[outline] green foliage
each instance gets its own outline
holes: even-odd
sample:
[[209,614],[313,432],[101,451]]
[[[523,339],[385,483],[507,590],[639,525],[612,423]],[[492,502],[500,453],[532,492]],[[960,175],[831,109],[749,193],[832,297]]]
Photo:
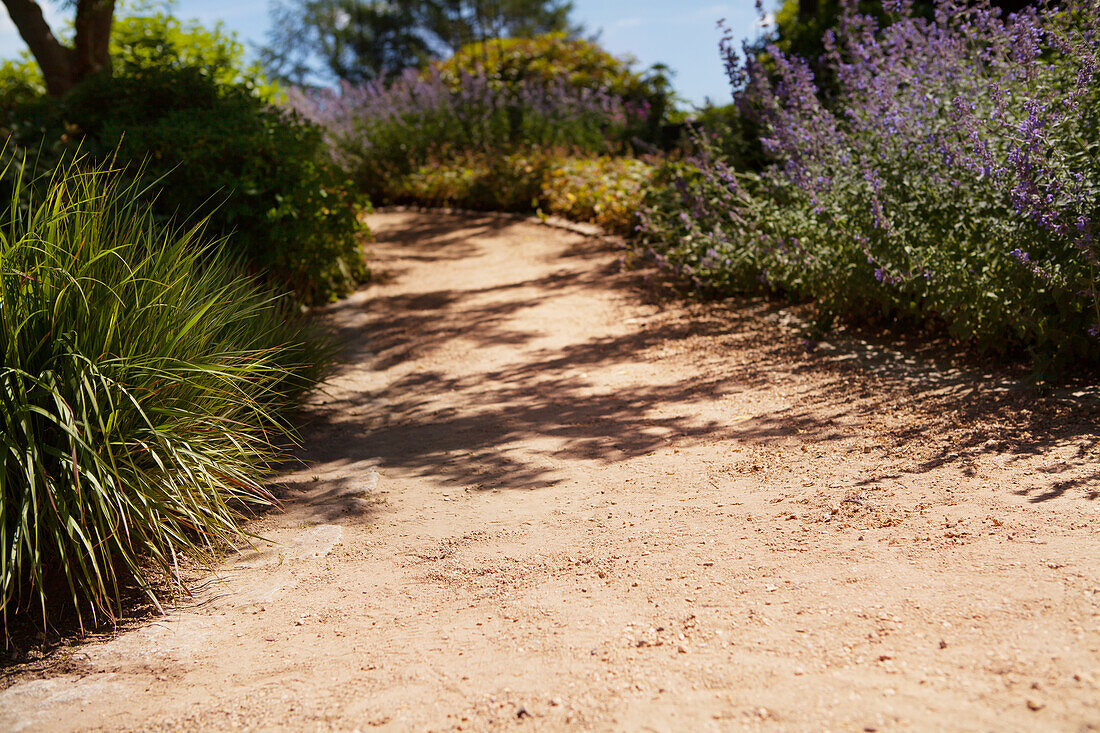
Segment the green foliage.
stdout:
[[755,66],[747,100],[763,112],[760,123],[773,165],[748,174],[733,153],[703,141],[689,164],[666,164],[643,208],[641,250],[695,291],[716,295],[763,292],[815,304],[820,327],[839,319],[946,334],[976,350],[1029,359],[1039,374],[1094,368],[1100,359],[1100,280],[1096,254],[1098,123],[1091,111],[1100,96],[1100,78],[1094,74],[1096,16],[1089,7],[1076,15],[1066,12],[1004,25],[986,10],[976,9],[977,19],[939,13],[935,31],[925,20],[902,17],[880,27],[863,18],[859,31],[837,42],[832,89],[825,93],[807,67],[776,53],[769,67]]
[[[642,236],[633,243],[638,254],[649,253],[666,272],[686,280],[703,295],[718,295],[769,292],[787,295],[796,299],[805,295],[788,289],[796,283],[763,278],[765,247],[757,227],[780,208],[765,196],[748,193],[758,189],[759,179],[753,174],[734,174],[725,168],[726,180],[709,174],[709,155],[700,165],[679,161],[668,161],[657,167],[640,209]],[[702,140],[704,157],[710,151]],[[735,175],[738,185],[728,185]]]
[[721,106],[709,105],[691,112],[683,112],[675,114],[675,123],[668,126],[676,136],[665,141],[666,146],[689,156],[698,150],[698,140],[702,138],[707,146],[717,150],[733,169],[744,171],[761,171],[769,161],[760,141],[762,130],[758,122],[736,102]]
[[404,202],[436,206],[452,206],[471,209],[523,212],[540,211],[576,221],[597,223],[609,231],[625,234],[633,233],[637,213],[654,168],[638,159],[606,156],[587,158],[518,154],[503,156],[472,156],[460,162],[422,167],[402,180],[400,189],[393,192],[394,199]]
[[[269,100],[279,96],[279,88],[266,79],[260,64],[246,64],[244,46],[238,41],[235,33],[227,32],[221,22],[208,29],[196,20],[184,21],[173,14],[177,4],[173,1],[144,0],[125,4],[114,16],[110,42],[110,56],[113,67],[126,69],[156,67],[200,67],[208,69],[219,83],[248,85]],[[5,108],[24,103],[47,93],[41,71],[29,51],[24,50],[16,60],[7,60],[0,64],[0,98]],[[62,42],[69,43],[72,30],[70,26],[59,31]]]
[[[889,22],[888,6],[879,0],[857,0],[853,3],[842,0],[813,0],[811,12],[804,12],[803,7],[808,0],[779,0],[774,15],[774,26],[770,34],[755,46],[757,51],[761,51],[766,43],[773,43],[785,55],[796,55],[809,61],[819,71],[826,70],[815,62],[825,50],[821,40],[827,31],[836,28],[846,5],[854,5],[860,14],[875,18],[880,23]],[[1018,12],[1036,4],[1033,0],[989,0],[988,5],[1001,10],[1005,14]],[[932,18],[935,0],[908,0],[913,14],[921,17]]]
[[488,155],[472,154],[464,158],[443,164],[424,166],[397,181],[391,196],[397,201],[435,206],[451,206],[480,210],[528,212],[538,208],[551,161],[549,156],[536,154]]
[[[31,89],[6,107],[3,124],[42,170],[49,170],[78,151],[97,161],[113,161],[135,175],[141,170],[147,181],[155,181],[155,212],[163,219],[175,218],[183,224],[206,219],[208,234],[221,239],[255,271],[309,303],[323,302],[348,292],[367,276],[358,243],[357,200],[330,158],[319,130],[291,113],[268,104],[277,91],[254,68],[243,67],[243,47],[219,28],[211,30],[157,12],[118,18],[112,45],[115,74],[92,77],[61,99],[43,97]],[[12,87],[20,79],[33,88],[33,80],[13,65],[4,68]]]
[[644,109],[644,124],[630,133],[650,140],[668,112],[672,95],[668,68],[658,65],[643,72],[635,72],[633,59],[615,57],[593,41],[568,37],[565,33],[550,33],[531,38],[500,38],[475,42],[462,47],[449,59],[436,65],[444,80],[457,90],[462,76],[483,76],[504,86],[525,84],[535,82],[545,85],[564,84],[572,88],[607,94],[621,99],[627,104]]
[[238,41],[235,33],[227,32],[220,21],[210,29],[195,20],[185,21],[172,14],[175,3],[142,2],[131,7],[126,15],[116,15],[112,30],[110,52],[113,66],[123,73],[131,73],[135,70],[154,68],[202,68],[207,70],[219,84],[244,86],[255,90],[261,97],[271,100],[279,96],[278,87],[266,79],[259,63],[246,63],[244,46]]
[[443,54],[454,51],[467,44],[495,36],[524,37],[555,31],[575,35],[582,29],[570,21],[573,3],[565,0],[394,0],[383,3],[366,0],[288,0],[272,4],[268,45],[260,51],[266,67],[275,77],[302,85],[319,76],[326,82],[340,81],[361,84],[420,67]]
[[658,92],[654,87],[657,81],[634,71],[632,59],[615,57],[593,41],[571,38],[563,33],[551,33],[529,38],[497,38],[468,44],[459,49],[452,57],[438,64],[439,70],[452,85],[457,85],[460,74],[481,75],[503,83],[537,81],[547,84],[564,82],[574,87],[602,91],[626,98],[645,99]]
[[483,76],[460,75],[457,88],[453,88],[437,70],[421,75],[410,73],[390,85],[373,83],[358,87],[344,87],[338,96],[329,90],[291,90],[288,95],[293,106],[308,118],[324,126],[335,157],[367,194],[379,201],[390,201],[404,186],[403,178],[426,166],[460,166],[469,159],[493,161],[512,155],[538,158],[553,152],[569,154],[613,153],[626,149],[631,130],[644,126],[645,110],[611,94],[574,88],[566,84],[549,85],[535,79],[506,85]]
[[1020,226],[982,187],[927,176],[903,159],[881,158],[877,194],[891,213],[890,237],[871,241],[872,233],[880,232],[870,200],[870,185],[860,174],[836,172],[828,198],[811,196],[797,186],[708,163],[701,169],[681,163],[669,163],[661,169],[642,209],[645,234],[635,247],[640,252],[648,250],[662,269],[702,295],[769,294],[796,302],[813,302],[820,326],[837,320],[947,333],[977,348],[997,352],[1031,350],[1033,360],[1049,365],[1062,354],[1081,357],[1095,350],[1081,328],[1086,303],[1059,296],[1057,285],[1039,280],[1011,254],[1013,247],[1025,246],[1043,255],[1060,278],[1071,270],[1071,252],[1055,246],[1036,226]]
[[[365,192],[380,202],[406,198],[435,199],[436,182],[462,168],[492,166],[512,156],[531,161],[553,154],[582,157],[624,154],[639,140],[659,140],[670,95],[667,78],[658,71],[643,75],[632,70],[629,61],[612,56],[592,42],[571,40],[562,34],[550,34],[531,39],[501,39],[467,46],[452,59],[418,73],[408,72],[395,81],[343,87],[338,95],[328,90],[291,89],[287,95],[296,109],[325,128],[335,156]],[[520,187],[512,198],[524,202],[538,197],[538,188]],[[507,166],[486,179],[509,179],[513,169]],[[441,189],[445,190],[467,176],[457,176]],[[415,196],[405,189],[420,189]]]
[[0,110],[8,110],[33,101],[45,94],[45,84],[40,70],[29,53],[24,51],[17,60],[6,60],[0,63]]
[[54,121],[77,125],[83,150],[101,160],[130,161],[131,171],[143,166],[146,179],[157,180],[155,208],[159,216],[189,221],[206,217],[209,234],[222,238],[258,272],[292,290],[305,302],[321,302],[349,292],[366,274],[357,238],[357,207],[336,167],[330,163],[320,131],[288,111],[269,106],[247,86],[218,83],[203,67],[120,69],[113,78],[97,77],[80,86],[55,108]]
[[633,158],[601,156],[594,158],[576,158],[561,160],[551,167],[543,184],[542,201],[545,210],[571,220],[595,223],[610,231],[625,235],[633,234],[637,217],[645,192],[651,183],[653,168],[649,164]]
[[278,415],[317,378],[330,352],[282,301],[262,292],[202,244],[202,228],[163,229],[142,200],[140,189],[115,173],[73,166],[58,171],[30,215],[14,204],[0,218],[0,595],[4,617],[39,603],[45,619],[47,603],[66,597],[96,619],[118,613],[121,589],[133,582],[152,596],[161,578],[175,574],[179,555],[209,560],[238,533],[238,522],[249,504],[273,502],[260,480],[286,430]]

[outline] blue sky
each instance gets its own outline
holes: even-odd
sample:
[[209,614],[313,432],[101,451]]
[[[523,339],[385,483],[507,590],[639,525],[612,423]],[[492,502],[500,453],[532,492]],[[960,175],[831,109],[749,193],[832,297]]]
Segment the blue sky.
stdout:
[[[724,18],[738,37],[755,37],[757,19],[753,0],[734,0],[725,3],[702,0],[575,0],[575,17],[591,31],[601,31],[600,42],[615,55],[631,55],[644,65],[663,62],[675,70],[674,84],[679,94],[689,102],[700,103],[708,97],[722,104],[729,99],[729,91],[717,49],[720,34],[716,27],[717,20]],[[266,0],[184,0],[176,4],[176,13],[182,17],[199,19],[209,24],[220,19],[245,42],[263,42],[268,23]],[[11,58],[24,47],[5,12],[0,9],[0,58]],[[48,18],[54,23],[65,16],[45,1]]]

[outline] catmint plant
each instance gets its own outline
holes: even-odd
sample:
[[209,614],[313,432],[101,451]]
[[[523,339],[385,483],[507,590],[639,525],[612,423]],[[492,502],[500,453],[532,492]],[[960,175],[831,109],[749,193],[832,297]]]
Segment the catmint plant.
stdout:
[[469,156],[505,156],[531,150],[562,150],[606,153],[622,146],[628,130],[635,129],[650,114],[644,104],[628,102],[603,90],[578,87],[563,81],[550,83],[534,80],[508,83],[482,75],[461,73],[447,78],[435,69],[422,72],[410,71],[397,78],[368,83],[361,86],[344,85],[338,90],[293,90],[289,93],[290,105],[325,128],[338,161],[355,174],[369,193],[384,196],[388,186],[412,171],[432,162],[453,161]]
[[[762,289],[816,302],[824,320],[834,317],[891,321],[943,330],[981,348],[1028,351],[1040,365],[1081,358],[1100,363],[1100,319],[1098,217],[1100,213],[1100,80],[1097,75],[1100,1],[1082,0],[1005,15],[983,3],[938,0],[931,15],[916,14],[907,0],[885,2],[883,19],[864,15],[848,1],[837,26],[823,37],[824,55],[814,66],[769,45],[764,54],[737,53],[728,36],[721,49],[742,114],[751,115],[762,131],[760,143],[771,162],[759,176],[736,172],[713,146],[707,146],[642,215],[641,226],[665,262],[699,288],[723,291]],[[819,82],[812,69],[824,69],[828,82]]]

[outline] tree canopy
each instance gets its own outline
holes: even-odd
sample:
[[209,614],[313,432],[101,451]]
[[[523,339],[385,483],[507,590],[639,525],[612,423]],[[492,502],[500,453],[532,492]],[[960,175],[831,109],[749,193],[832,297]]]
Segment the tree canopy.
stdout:
[[576,36],[582,29],[570,19],[573,3],[567,0],[393,0],[384,3],[373,0],[280,0],[272,6],[272,26],[266,46],[261,51],[263,62],[273,76],[300,84],[311,80],[361,82],[422,65],[431,60],[447,57],[470,43],[498,37],[526,37],[554,31]]

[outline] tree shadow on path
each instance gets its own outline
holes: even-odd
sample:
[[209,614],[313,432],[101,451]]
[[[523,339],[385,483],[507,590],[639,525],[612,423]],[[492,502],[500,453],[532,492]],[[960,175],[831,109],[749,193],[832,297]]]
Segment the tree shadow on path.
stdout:
[[[942,368],[925,358],[867,341],[839,342],[829,350],[808,351],[796,334],[782,332],[773,322],[778,306],[754,298],[714,304],[671,304],[626,333],[538,349],[531,346],[543,333],[523,325],[522,312],[546,301],[597,289],[621,289],[636,303],[643,290],[638,275],[614,274],[613,258],[599,242],[584,239],[560,256],[555,271],[492,286],[379,294],[360,304],[341,304],[334,309],[341,339],[348,344],[349,369],[396,370],[390,382],[344,395],[310,411],[306,459],[319,462],[373,462],[411,475],[435,477],[442,485],[526,489],[553,486],[567,477],[561,465],[575,460],[610,466],[676,443],[677,447],[732,441],[753,444],[823,444],[857,438],[862,423],[901,413],[880,435],[888,450],[901,451],[915,442],[927,446],[903,471],[918,475],[955,464],[966,474],[975,458],[994,454],[1020,460],[1047,457],[1057,446],[1078,445],[1077,459],[1050,459],[1031,485],[1016,489],[1035,503],[1073,494],[1097,499],[1100,473],[1084,460],[1100,443],[1100,404],[1095,396],[1059,393],[1042,397],[1025,381],[958,368]],[[442,263],[478,255],[485,243],[514,234],[512,221],[429,216],[401,232],[385,231],[384,250],[401,262]],[[440,351],[502,347],[524,350],[524,357],[471,373],[415,366]],[[607,382],[607,376],[653,362],[670,365],[662,379]],[[755,411],[738,400],[764,395],[777,404]]]

